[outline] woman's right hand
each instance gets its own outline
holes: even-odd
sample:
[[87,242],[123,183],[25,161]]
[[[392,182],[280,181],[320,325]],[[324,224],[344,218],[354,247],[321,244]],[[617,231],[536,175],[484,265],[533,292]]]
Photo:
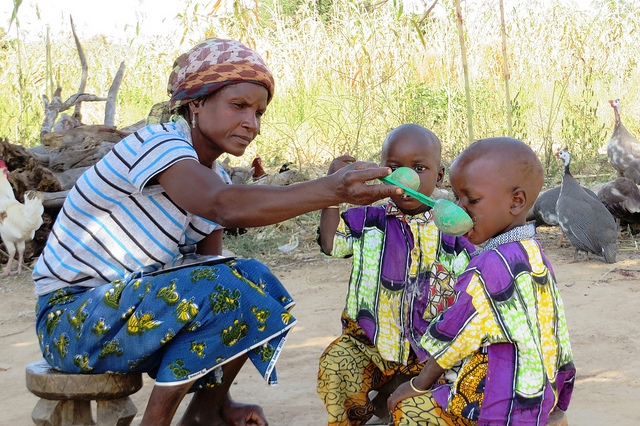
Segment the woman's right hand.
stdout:
[[391,174],[391,169],[387,167],[381,167],[374,163],[358,161],[344,166],[326,177],[332,181],[329,187],[333,190],[334,194],[339,198],[339,202],[345,202],[356,205],[367,205],[384,198],[401,193],[401,189],[393,186],[381,184],[371,184],[380,178]]

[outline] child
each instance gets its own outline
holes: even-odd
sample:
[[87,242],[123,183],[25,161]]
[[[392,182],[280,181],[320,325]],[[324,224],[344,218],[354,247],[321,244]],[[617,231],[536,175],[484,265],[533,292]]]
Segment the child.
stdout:
[[432,322],[422,340],[422,347],[432,355],[418,376],[398,387],[387,400],[395,425],[545,425],[552,410],[556,407],[566,411],[570,400],[575,372],[563,305],[551,266],[534,234],[534,224],[526,224],[527,213],[534,203],[543,183],[543,168],[535,153],[524,143],[515,139],[501,137],[481,140],[472,144],[455,160],[450,170],[450,180],[459,205],[467,211],[474,221],[474,227],[465,236],[476,245],[486,242],[481,250],[474,253],[466,269],[458,278],[455,288],[457,296],[455,302]]
[[[443,235],[434,224],[430,208],[411,197],[396,194],[387,205],[352,208],[344,212],[341,219],[337,208],[326,208],[322,210],[318,240],[324,253],[338,257],[354,257],[346,304],[342,317],[343,334],[328,347],[320,358],[318,378],[318,392],[328,410],[328,425],[363,425],[374,415],[374,406],[368,395],[369,391],[377,389],[399,375],[416,375],[429,355],[418,343],[430,320],[453,301],[455,276],[464,269],[474,248],[465,238]],[[420,125],[405,124],[390,132],[382,146],[381,165],[395,169],[403,166],[413,168],[420,177],[420,192],[430,196],[435,187],[441,185],[445,170],[441,163],[441,144],[435,134]],[[330,174],[356,160],[348,155],[333,160],[329,170]]]

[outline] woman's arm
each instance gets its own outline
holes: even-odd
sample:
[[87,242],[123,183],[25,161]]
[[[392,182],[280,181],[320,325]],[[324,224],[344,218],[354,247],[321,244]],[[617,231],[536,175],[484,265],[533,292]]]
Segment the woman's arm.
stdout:
[[[331,206],[322,209],[319,227],[319,242],[323,253],[330,255],[332,251],[334,237],[340,221],[340,214],[339,205]],[[334,159],[329,167],[328,176],[356,161],[354,157],[348,155],[344,155],[335,159]]]
[[207,236],[198,243],[196,252],[200,254],[211,255],[222,255],[223,228],[218,230],[214,231]]
[[397,187],[385,185],[369,185],[367,182],[390,174],[390,169],[386,167],[379,167],[372,163],[357,162],[349,165],[328,176],[297,184],[284,186],[244,185],[227,185],[212,169],[192,160],[184,160],[176,163],[158,175],[157,179],[171,199],[184,209],[194,214],[216,222],[226,227],[253,227],[264,226],[280,222],[302,214],[344,202],[360,205],[365,205],[401,192]]

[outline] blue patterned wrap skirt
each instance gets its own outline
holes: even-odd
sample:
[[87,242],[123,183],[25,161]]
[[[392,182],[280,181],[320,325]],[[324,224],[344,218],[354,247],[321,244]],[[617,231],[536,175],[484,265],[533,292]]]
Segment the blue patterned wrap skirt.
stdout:
[[255,260],[242,259],[216,265],[188,267],[152,276],[138,274],[93,288],[71,286],[39,297],[36,309],[36,328],[42,352],[52,368],[71,373],[146,372],[155,379],[157,385],[177,385],[194,381],[191,391],[214,386],[223,380],[220,366],[246,353],[251,361],[269,384],[277,384],[275,365],[288,332],[297,322],[288,311],[295,303],[284,287],[265,265]]

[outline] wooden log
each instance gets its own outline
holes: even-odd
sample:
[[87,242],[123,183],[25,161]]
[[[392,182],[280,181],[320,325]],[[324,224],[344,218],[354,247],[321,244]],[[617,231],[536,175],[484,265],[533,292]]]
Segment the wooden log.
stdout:
[[50,157],[52,151],[47,149],[42,145],[38,145],[27,149],[28,153],[37,161],[37,163],[44,167],[49,167]]
[[99,125],[86,125],[61,132],[48,133],[42,136],[42,144],[48,149],[53,150],[67,147],[84,142],[87,137],[91,137],[97,140],[116,143],[120,141],[126,134],[120,131],[113,126]]
[[123,128],[119,129],[122,134],[127,135],[131,134],[147,125],[146,119],[143,119],[139,121]]
[[58,191],[62,189],[59,181],[49,169],[41,164],[39,160],[32,155],[30,151],[19,145],[12,144],[5,140],[0,140],[0,157],[7,165],[11,175],[9,180],[12,185],[16,199],[21,200],[25,191],[32,190],[45,192]]
[[51,151],[49,164],[48,168],[54,172],[64,172],[73,169],[92,166],[108,153],[113,147],[114,143],[110,142],[94,141],[94,143],[84,149],[62,150]]
[[43,205],[45,209],[49,209],[56,210],[61,208],[70,190],[65,190],[63,191],[43,193],[44,199]]
[[62,192],[68,192],[75,184],[78,179],[90,166],[83,166],[66,170],[62,172],[55,172],[53,173],[60,183]]

